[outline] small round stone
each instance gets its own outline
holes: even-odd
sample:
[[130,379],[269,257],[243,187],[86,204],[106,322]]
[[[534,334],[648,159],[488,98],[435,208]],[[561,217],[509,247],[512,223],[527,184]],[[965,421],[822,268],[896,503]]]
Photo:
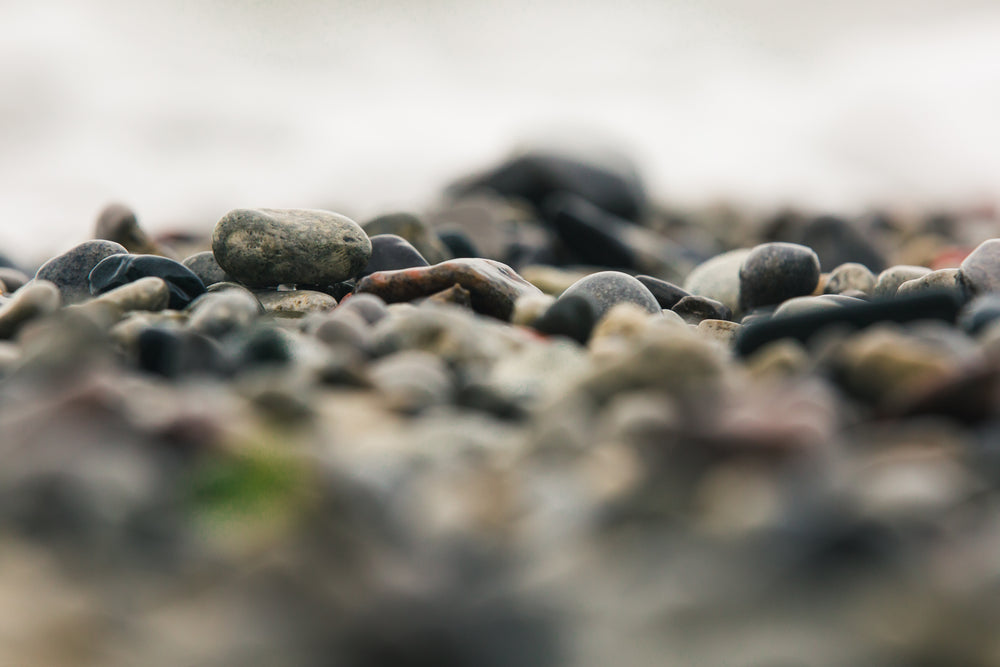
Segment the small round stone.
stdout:
[[854,290],[869,294],[874,292],[876,281],[876,277],[868,267],[860,263],[851,262],[838,265],[830,274],[824,287],[825,294],[841,294],[848,291]]
[[252,287],[269,287],[283,284],[332,285],[352,277],[365,267],[371,256],[372,248],[369,238],[353,220],[330,211],[292,209],[236,209],[228,213],[217,223],[213,233],[212,247],[215,258],[224,271],[239,282]]
[[417,250],[414,246],[405,239],[395,234],[378,234],[370,237],[372,248],[371,257],[367,264],[357,276],[359,278],[366,276],[378,271],[403,269],[430,265],[427,261]]
[[740,306],[744,312],[760,306],[779,304],[787,299],[811,294],[817,286],[820,276],[820,264],[816,253],[806,246],[788,243],[776,242],[758,245],[747,255],[740,270]]
[[91,294],[98,295],[144,277],[158,277],[166,282],[170,291],[169,308],[177,310],[183,309],[195,298],[205,292],[205,286],[195,273],[177,261],[157,255],[139,255],[125,254],[108,257],[101,261],[91,272],[88,278]]
[[586,344],[598,318],[598,307],[590,296],[583,294],[571,294],[558,298],[534,323],[533,327],[542,334],[564,336],[582,344]]
[[128,207],[119,203],[112,203],[103,209],[98,217],[95,228],[95,237],[119,243],[126,248],[128,252],[147,254],[160,254],[160,249],[157,245],[139,225],[136,214]]
[[561,295],[557,301],[572,295],[583,295],[591,298],[597,307],[596,315],[598,320],[615,305],[624,302],[636,304],[652,314],[660,314],[662,309],[650,290],[635,278],[625,273],[614,271],[602,271],[585,277],[573,284]]
[[1000,291],[1000,239],[989,239],[981,244],[967,256],[960,266],[962,278],[971,293],[975,295],[991,292]]
[[886,298],[895,296],[900,285],[910,280],[916,279],[931,273],[931,269],[922,266],[908,265],[897,265],[888,268],[881,272],[877,279],[873,295],[876,297]]
[[69,304],[83,301],[91,297],[88,278],[90,273],[102,260],[113,255],[125,254],[129,251],[119,243],[106,240],[89,240],[75,246],[66,252],[50,259],[38,269],[35,275],[36,280],[46,280],[53,283],[59,288],[64,302]]
[[221,282],[228,282],[232,280],[219,265],[211,251],[203,251],[190,256],[183,260],[182,264],[196,274],[202,281],[206,287]]

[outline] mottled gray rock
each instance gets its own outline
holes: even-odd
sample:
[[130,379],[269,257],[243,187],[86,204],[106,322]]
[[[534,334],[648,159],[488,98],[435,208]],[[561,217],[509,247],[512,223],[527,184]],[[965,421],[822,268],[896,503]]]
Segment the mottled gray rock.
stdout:
[[758,245],[747,255],[740,270],[740,310],[749,311],[758,307],[779,304],[787,299],[811,294],[816,288],[820,277],[820,264],[815,252],[808,247],[789,243],[776,242]]
[[66,252],[50,259],[38,269],[35,276],[36,280],[46,280],[55,284],[61,293],[63,302],[68,304],[81,302],[91,297],[88,279],[90,273],[102,260],[113,255],[128,253],[127,249],[119,243],[106,240],[89,240],[75,246]]
[[921,277],[904,282],[897,288],[896,295],[910,294],[927,291],[947,291],[964,300],[966,295],[966,289],[962,279],[962,274],[959,269],[950,268],[933,271]]
[[599,319],[618,303],[633,303],[650,313],[658,314],[663,310],[647,287],[630,275],[616,271],[600,271],[577,281],[558,297],[556,303],[570,296],[582,296],[589,297],[597,308],[594,319]]
[[896,265],[886,269],[879,274],[874,290],[873,296],[878,297],[890,297],[895,296],[900,285],[910,280],[916,279],[931,273],[931,269],[922,266],[908,265]]
[[1000,291],[1000,239],[990,239],[980,244],[974,251],[967,256],[960,266],[961,276],[970,293],[975,295],[992,292]]
[[838,265],[830,274],[824,287],[824,292],[828,294],[840,294],[848,291],[855,290],[867,294],[872,294],[876,284],[876,277],[868,267],[860,263],[851,262]]
[[254,293],[267,312],[276,313],[299,313],[322,312],[328,311],[336,307],[337,303],[336,299],[328,294],[311,290],[261,290]]
[[55,284],[42,280],[36,280],[27,284],[17,291],[0,309],[0,337],[5,339],[14,336],[23,325],[34,318],[52,313],[60,308],[60,293]]
[[212,251],[203,251],[190,256],[183,260],[182,264],[196,274],[201,280],[206,287],[219,282],[228,282],[232,280],[221,267],[216,260]]
[[236,209],[226,214],[215,226],[212,243],[214,256],[223,270],[239,282],[252,287],[268,287],[283,284],[332,285],[353,277],[365,266],[371,255],[371,244],[367,236],[357,224],[345,216],[328,211],[293,209]]
[[726,305],[734,313],[740,313],[740,269],[751,249],[737,249],[723,253],[704,262],[696,267],[687,277],[684,282],[683,289],[692,294],[703,296],[714,299]]

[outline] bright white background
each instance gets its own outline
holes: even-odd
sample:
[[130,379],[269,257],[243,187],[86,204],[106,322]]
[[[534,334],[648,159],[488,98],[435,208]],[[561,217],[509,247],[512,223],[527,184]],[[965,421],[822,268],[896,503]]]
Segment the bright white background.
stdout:
[[422,207],[454,176],[501,159],[518,141],[574,132],[611,142],[634,155],[657,198],[693,204],[721,197],[764,206],[794,203],[844,212],[872,203],[944,204],[995,199],[1000,192],[1000,2],[989,0],[614,0],[585,0],[292,2],[219,0],[0,0],[0,249],[31,263],[87,237],[97,211],[111,199],[129,203],[149,229],[209,228],[227,209],[243,206],[332,207],[360,217],[391,207]]

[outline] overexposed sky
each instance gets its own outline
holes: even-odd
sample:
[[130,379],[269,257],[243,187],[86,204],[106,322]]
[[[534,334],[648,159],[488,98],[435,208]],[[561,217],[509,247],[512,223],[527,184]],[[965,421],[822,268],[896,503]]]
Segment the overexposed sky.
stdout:
[[602,140],[633,154],[657,198],[694,203],[724,196],[757,205],[799,204],[846,211],[875,202],[948,203],[1000,195],[1000,3],[989,0],[846,0],[836,3],[795,0],[582,0],[305,2],[190,0],[138,3],[121,0],[0,0],[0,249],[33,262],[87,237],[96,213],[108,200],[126,201],[154,231],[175,225],[208,228],[227,210],[240,206],[332,207],[361,218],[387,208],[424,206],[450,178],[501,159],[516,143],[557,134]]

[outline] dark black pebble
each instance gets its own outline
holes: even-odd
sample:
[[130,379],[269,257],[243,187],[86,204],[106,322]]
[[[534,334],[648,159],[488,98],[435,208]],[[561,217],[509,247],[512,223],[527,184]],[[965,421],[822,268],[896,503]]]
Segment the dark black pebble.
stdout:
[[232,367],[216,342],[207,336],[191,331],[173,331],[161,328],[153,327],[140,332],[136,348],[138,352],[137,364],[139,368],[147,372],[170,378],[196,374],[203,374],[224,376],[230,373]]
[[480,257],[481,255],[469,235],[459,229],[446,229],[438,232],[438,237],[448,249],[454,258],[467,258]]
[[370,237],[372,249],[371,257],[365,267],[356,277],[359,279],[378,271],[402,269],[430,265],[427,261],[414,246],[405,239],[395,234],[377,234]]
[[626,242],[624,230],[630,223],[604,211],[581,197],[567,193],[558,193],[548,198],[545,203],[545,213],[563,245],[576,255],[578,262],[611,268],[635,269],[637,264],[636,251]]
[[582,344],[586,344],[598,317],[598,307],[589,296],[581,294],[563,296],[556,300],[534,324],[534,328],[541,333],[554,336],[564,336]]
[[637,275],[636,279],[648,288],[663,309],[672,309],[679,301],[685,297],[692,296],[691,293],[676,285],[667,281],[650,276],[644,275]]
[[159,277],[167,283],[170,293],[169,308],[179,310],[187,306],[192,300],[206,291],[204,284],[196,274],[179,262],[158,255],[139,255],[121,254],[107,257],[94,267],[89,276],[90,293],[95,296],[147,276]]

